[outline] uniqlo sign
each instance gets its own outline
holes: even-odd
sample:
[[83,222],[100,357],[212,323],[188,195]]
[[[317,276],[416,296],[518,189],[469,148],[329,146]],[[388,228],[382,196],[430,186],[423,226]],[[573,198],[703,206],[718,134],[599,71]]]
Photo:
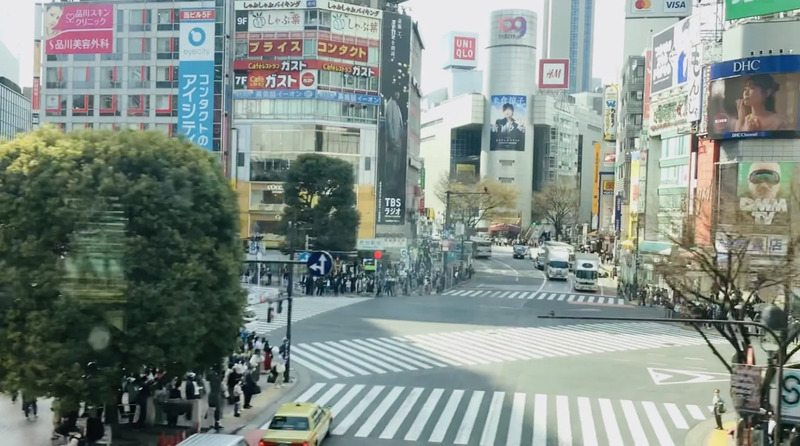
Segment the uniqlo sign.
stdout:
[[472,37],[454,36],[453,47],[453,57],[455,60],[474,61],[476,58],[476,38]]

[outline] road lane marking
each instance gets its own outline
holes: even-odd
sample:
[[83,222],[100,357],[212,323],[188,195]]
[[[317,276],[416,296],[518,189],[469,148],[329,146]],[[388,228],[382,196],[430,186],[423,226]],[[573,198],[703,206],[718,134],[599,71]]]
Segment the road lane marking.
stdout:
[[693,419],[702,421],[706,419],[706,418],[699,406],[695,405],[688,405],[687,408],[689,412]]
[[349,404],[366,386],[359,384],[352,387],[353,388],[347,392],[343,398],[335,403],[332,409],[332,412],[335,416],[342,412]]
[[394,437],[404,421],[411,411],[424,390],[424,388],[416,387],[409,394],[398,409],[394,416],[385,427],[379,438],[384,439],[391,439]]
[[368,437],[370,433],[374,430],[379,422],[383,418],[394,403],[399,398],[405,387],[393,387],[387,396],[383,398],[383,399],[379,405],[356,433],[355,436],[361,438]]
[[444,389],[436,388],[430,395],[418,413],[411,427],[404,438],[405,441],[417,442],[420,436],[444,392]]
[[688,430],[689,426],[687,422],[682,415],[677,405],[673,403],[666,403],[664,405],[674,425],[679,429]]
[[453,418],[464,393],[464,390],[454,390],[451,394],[449,399],[445,407],[442,411],[439,419],[432,432],[429,442],[436,443],[442,443]]
[[495,446],[496,437],[499,426],[500,416],[502,411],[505,392],[494,392],[486,419],[480,443],[480,446]]
[[465,414],[456,434],[454,444],[461,445],[467,445],[468,443],[476,421],[485,392],[483,391],[474,391],[471,397]]
[[573,446],[571,426],[570,423],[570,414],[568,397],[560,395],[556,396],[556,417],[557,421],[558,443],[559,446]]
[[547,446],[547,395],[541,394],[536,394],[534,398],[533,432],[532,446]]
[[524,414],[526,398],[526,393],[514,393],[511,413],[509,422],[506,446],[521,446],[521,440],[524,422]]
[[661,446],[675,446],[663,421],[659,413],[657,408],[653,402],[646,401],[641,403],[648,418]]
[[308,389],[296,399],[301,402],[307,402],[318,392],[327,385],[323,383],[316,383]]
[[590,400],[585,397],[579,397],[577,401],[582,435],[582,446],[598,446],[597,434],[594,422]]
[[334,429],[331,433],[334,435],[343,435],[351,428],[362,414],[384,389],[384,386],[376,386],[368,392],[363,399],[358,402],[356,406]]
[[324,406],[336,395],[346,386],[343,384],[336,384],[324,394],[320,398],[315,401],[318,405]]
[[620,445],[624,444],[623,438],[621,434],[612,403],[609,399],[599,399],[600,411],[603,421],[605,429],[610,445]]
[[623,400],[621,403],[626,421],[634,441],[635,446],[650,446],[648,441],[639,417],[632,401],[628,400]]

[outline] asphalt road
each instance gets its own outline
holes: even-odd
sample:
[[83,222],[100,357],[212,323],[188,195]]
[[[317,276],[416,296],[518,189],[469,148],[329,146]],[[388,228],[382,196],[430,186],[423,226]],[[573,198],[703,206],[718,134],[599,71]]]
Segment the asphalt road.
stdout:
[[[710,417],[709,405],[714,387],[727,387],[724,369],[694,330],[664,324],[575,322],[536,318],[545,314],[626,317],[661,317],[660,310],[627,305],[614,298],[612,283],[597,293],[572,293],[569,282],[546,281],[530,260],[512,260],[510,253],[495,251],[492,260],[477,262],[475,278],[442,295],[370,299],[309,318],[296,325],[293,343],[293,364],[307,369],[313,380],[286,399],[314,401],[332,406],[335,419],[331,436],[325,443],[331,446],[398,445],[410,442],[467,445],[664,445],[683,444],[683,436],[694,425]],[[252,428],[262,428],[272,414],[267,413]],[[719,341],[722,352],[728,352],[723,341]]]

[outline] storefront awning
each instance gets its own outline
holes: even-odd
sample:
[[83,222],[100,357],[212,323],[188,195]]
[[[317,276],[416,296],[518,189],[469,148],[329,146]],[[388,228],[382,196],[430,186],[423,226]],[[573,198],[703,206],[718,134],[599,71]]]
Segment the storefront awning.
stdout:
[[639,251],[642,253],[647,253],[663,255],[667,255],[671,254],[673,246],[670,242],[645,241],[639,241]]
[[516,225],[504,224],[495,224],[490,226],[490,232],[502,232],[519,233],[520,227]]

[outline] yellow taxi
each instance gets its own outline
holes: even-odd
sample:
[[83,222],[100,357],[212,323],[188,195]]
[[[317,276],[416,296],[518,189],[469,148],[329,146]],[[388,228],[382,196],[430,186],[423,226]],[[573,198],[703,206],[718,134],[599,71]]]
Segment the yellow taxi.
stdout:
[[333,419],[330,408],[307,402],[291,402],[283,405],[275,414],[269,424],[265,433],[260,441],[258,446],[320,446],[329,433]]

